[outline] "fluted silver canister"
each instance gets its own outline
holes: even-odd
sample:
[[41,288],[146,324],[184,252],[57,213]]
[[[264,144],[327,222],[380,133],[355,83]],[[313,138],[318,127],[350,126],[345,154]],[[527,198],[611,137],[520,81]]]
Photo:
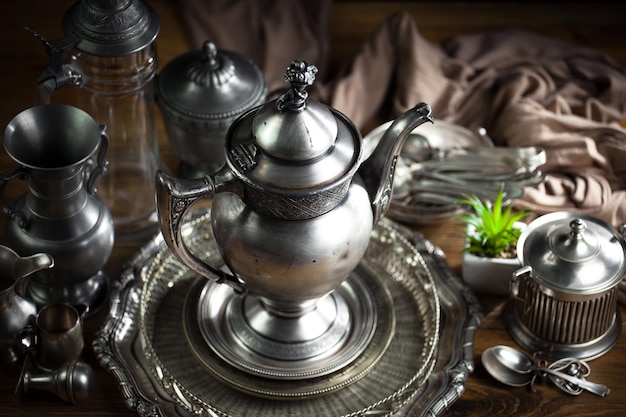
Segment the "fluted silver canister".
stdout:
[[591,359],[606,353],[617,341],[621,328],[621,318],[617,309],[618,285],[626,274],[624,224],[618,230],[600,219],[584,214],[565,212],[555,212],[540,217],[529,224],[518,240],[518,257],[523,267],[513,274],[511,285],[511,297],[505,316],[508,330],[516,341],[531,352],[541,352],[543,357],[557,359],[564,357]]
[[224,146],[227,131],[234,120],[246,111],[264,103],[267,98],[267,86],[262,72],[253,61],[233,51],[217,49],[214,43],[206,40],[202,49],[185,53],[175,58],[164,67],[158,77],[156,91],[157,103],[162,112],[167,132],[171,143],[177,153],[181,158],[180,175],[187,178],[193,178],[213,173],[223,166],[225,162]]

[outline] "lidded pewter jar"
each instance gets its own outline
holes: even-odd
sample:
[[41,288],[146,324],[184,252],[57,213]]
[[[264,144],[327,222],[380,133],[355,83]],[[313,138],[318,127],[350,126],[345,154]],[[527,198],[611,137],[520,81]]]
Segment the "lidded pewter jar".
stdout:
[[218,49],[213,42],[206,41],[201,50],[192,51],[180,55],[164,66],[157,79],[155,92],[158,105],[162,113],[167,133],[174,149],[181,158],[180,175],[187,178],[192,178],[215,172],[225,164],[224,145],[227,130],[235,119],[248,110],[265,102],[267,94],[267,86],[262,73],[255,63],[234,51]]

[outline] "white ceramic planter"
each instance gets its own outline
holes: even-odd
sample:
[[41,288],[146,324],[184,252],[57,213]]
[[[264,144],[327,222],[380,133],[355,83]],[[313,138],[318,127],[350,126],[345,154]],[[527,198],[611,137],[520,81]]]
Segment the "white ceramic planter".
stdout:
[[464,251],[462,263],[462,273],[463,279],[472,289],[478,293],[507,296],[509,295],[509,291],[511,279],[514,272],[521,267],[517,258],[508,259],[500,258],[489,258],[481,257],[465,252]]
[[[510,284],[513,273],[522,266],[517,258],[506,259],[502,258],[492,258],[480,257],[464,251],[462,263],[462,275],[463,279],[472,289],[478,293],[495,295],[508,296],[510,292]],[[521,229],[525,228],[526,224],[522,222],[518,222],[514,225]]]

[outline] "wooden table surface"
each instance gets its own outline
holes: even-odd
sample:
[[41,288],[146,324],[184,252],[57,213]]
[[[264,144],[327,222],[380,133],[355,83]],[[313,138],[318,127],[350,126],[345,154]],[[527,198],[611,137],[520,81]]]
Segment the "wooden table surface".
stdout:
[[[594,2],[529,6],[518,3],[430,2],[376,2],[338,1],[333,12],[332,49],[335,61],[354,53],[363,39],[386,15],[401,9],[410,10],[426,38],[438,41],[466,32],[512,26],[523,27],[604,51],[626,66],[626,13],[622,6]],[[626,414],[626,332],[623,327],[619,341],[607,354],[590,362],[592,369],[591,380],[610,386],[612,392],[603,399],[587,393],[574,397],[562,393],[547,383],[539,385],[535,393],[523,388],[509,388],[493,380],[480,364],[480,355],[488,347],[499,344],[517,346],[506,331],[501,314],[505,299],[478,295],[485,315],[475,339],[475,353],[476,369],[467,382],[464,394],[446,412],[446,416],[621,416]],[[32,105],[35,81],[48,62],[41,44],[21,27],[27,25],[34,27],[50,39],[59,38],[61,18],[73,0],[1,0],[0,9],[0,123],[2,130],[13,116]],[[92,353],[89,360],[95,372],[96,378],[92,395],[80,405],[68,405],[51,394],[35,393],[19,398],[13,394],[19,373],[19,365],[0,369],[0,416],[132,416],[138,414],[126,407],[114,378],[102,369]],[[176,56],[191,49],[191,45],[181,24],[174,0],[149,1],[157,10],[161,19],[161,28],[157,41],[161,67]],[[455,273],[460,274],[462,231],[460,224],[452,222],[415,227],[433,243],[444,250],[449,264]],[[124,265],[145,242],[122,243],[118,242],[104,271],[114,279],[118,277]],[[178,161],[167,141],[158,111],[157,124],[161,155],[165,165],[175,167]],[[89,345],[106,315],[105,310],[85,322],[85,336]],[[0,173],[15,166],[6,154],[0,152]],[[0,216],[0,245],[3,241],[4,216]],[[620,313],[624,316],[626,309],[620,305]]]

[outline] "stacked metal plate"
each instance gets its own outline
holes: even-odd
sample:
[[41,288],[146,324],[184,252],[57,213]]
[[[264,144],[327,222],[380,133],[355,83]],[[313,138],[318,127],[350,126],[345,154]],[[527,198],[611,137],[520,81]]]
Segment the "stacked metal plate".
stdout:
[[[504,147],[495,147],[483,128],[475,133],[461,126],[444,121],[436,120],[434,124],[426,124],[419,127],[408,137],[403,147],[394,178],[393,198],[387,215],[396,220],[410,224],[430,223],[448,219],[461,213],[463,209],[457,202],[468,195],[475,195],[483,199],[493,201],[500,188],[504,190],[505,204],[523,196],[525,187],[535,185],[543,181],[543,174],[539,168],[546,162],[545,150],[537,147],[510,148]],[[372,130],[364,139],[366,152],[372,152],[391,122],[388,122]]]
[[[203,337],[198,313],[208,307],[202,300],[211,283],[186,268],[168,249],[160,236],[143,248],[123,275],[113,295],[109,316],[94,343],[99,362],[118,379],[125,402],[142,416],[204,416],[349,415],[438,416],[460,396],[466,379],[473,369],[473,341],[475,331],[482,316],[477,301],[448,268],[443,253],[421,237],[386,218],[373,231],[367,255],[347,282],[372,287],[378,318],[374,337],[358,359],[340,371],[305,379],[265,378],[231,366],[217,355]],[[189,222],[184,229],[187,243],[203,258],[216,262],[221,260],[211,231],[209,213],[203,212]]]

